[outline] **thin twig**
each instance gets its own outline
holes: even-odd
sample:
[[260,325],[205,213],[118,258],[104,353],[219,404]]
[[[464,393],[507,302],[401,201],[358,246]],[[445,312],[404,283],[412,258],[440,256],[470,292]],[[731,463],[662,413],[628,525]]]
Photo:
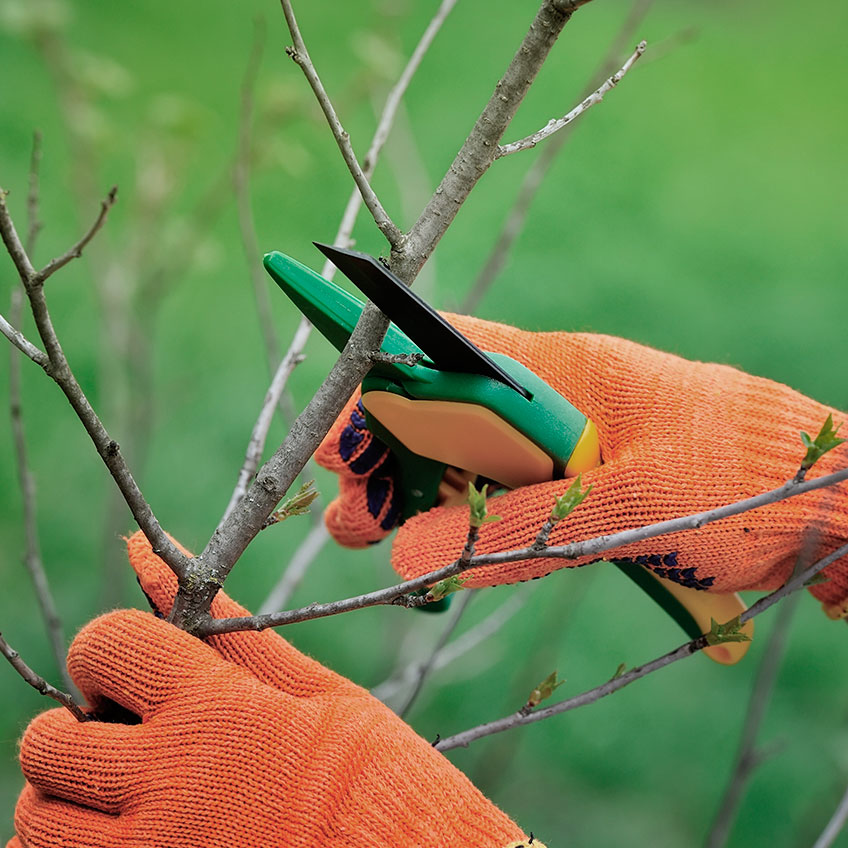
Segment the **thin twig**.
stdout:
[[120,450],[118,443],[111,438],[76,379],[63,351],[51,319],[44,293],[42,272],[36,272],[21,242],[5,202],[6,193],[0,188],[0,236],[15,264],[29,300],[37,329],[47,352],[49,362],[45,367],[46,372],[59,385],[90,437],[97,451],[119,488],[137,523],[151,542],[154,550],[180,578],[188,573],[189,558],[181,552],[164,532],[140,490]]
[[116,201],[117,193],[117,186],[113,186],[101,203],[99,214],[89,229],[80,240],[64,253],[53,259],[37,273],[31,281],[31,285],[41,285],[55,272],[69,263],[74,259],[81,257],[85,248],[91,241],[105,223],[110,210]]
[[[35,485],[29,465],[25,427],[22,410],[21,363],[17,353],[10,348],[9,378],[10,413],[19,486],[21,492],[24,530],[26,541],[24,563],[29,573],[41,612],[52,653],[66,689],[75,691],[66,666],[63,627],[48,580],[41,553],[38,531]],[[41,155],[41,135],[35,132],[33,139],[27,205],[28,228],[25,249],[31,256],[42,225],[39,219],[39,174]],[[20,326],[22,322],[24,294],[23,287],[15,285],[12,292],[11,318],[14,325]]]
[[766,711],[782,660],[791,621],[801,595],[796,593],[780,605],[770,637],[763,650],[763,655],[751,693],[733,771],[712,826],[705,842],[705,848],[720,848],[726,844],[741,798],[754,770],[764,759],[756,744],[757,736]]
[[539,549],[534,547],[472,556],[465,562],[461,559],[443,567],[393,586],[357,596],[324,604],[315,603],[303,608],[264,615],[201,621],[197,628],[199,635],[206,636],[242,630],[260,630],[338,614],[377,605],[418,606],[413,593],[478,566],[538,558],[555,558],[574,559],[597,554],[638,541],[702,527],[709,523],[841,482],[848,479],[848,468],[837,472],[800,483],[790,480],[782,486],[757,496],[711,510],[562,546]]
[[776,489],[718,508],[628,530],[562,546],[551,546],[540,550],[532,546],[517,550],[478,555],[473,558],[472,566],[499,564],[522,561],[535,558],[554,558],[575,559],[600,553],[647,539],[693,529],[699,529],[707,524],[822,488],[848,480],[848,468],[821,477],[799,483],[791,479]]
[[[588,704],[593,703],[643,677],[686,657],[697,653],[707,646],[707,636],[701,636],[650,662],[625,672],[601,685],[553,705],[530,712],[520,710],[507,717],[483,724],[443,739],[435,746],[440,752],[463,747],[480,738],[546,719]],[[762,598],[740,616],[740,623],[744,624],[787,596],[801,588],[816,574],[848,553],[848,543],[837,549],[785,583],[782,587]]]
[[399,247],[403,236],[399,228],[393,223],[370,184],[352,148],[349,135],[344,129],[338,116],[312,62],[298,26],[290,0],[281,0],[281,4],[294,45],[287,49],[287,53],[301,69],[306,77],[325,116],[345,162],[362,196],[364,202],[378,227],[392,247]]
[[233,176],[241,241],[251,280],[270,370],[280,361],[280,341],[273,321],[267,279],[260,262],[260,252],[250,197],[250,178],[252,151],[252,126],[255,88],[264,48],[266,32],[264,19],[258,16],[254,22],[254,37],[241,86],[241,102],[239,123],[238,146]]
[[388,94],[379,122],[370,146],[363,160],[363,169],[368,177],[372,173],[380,153],[389,135],[405,92],[417,71],[425,55],[446,19],[456,4],[457,0],[444,0],[426,28],[395,85]]
[[[497,237],[470,290],[462,302],[460,309],[463,313],[472,314],[503,268],[514,243],[523,229],[531,206],[538,190],[543,183],[551,167],[568,140],[577,124],[572,123],[543,146],[525,175],[515,201]],[[613,73],[627,44],[631,43],[637,30],[646,16],[654,0],[635,0],[628,15],[609,47],[606,54],[584,88],[580,99],[587,97],[607,78]],[[652,46],[650,57],[656,56],[656,47]]]
[[280,578],[258,610],[258,614],[265,614],[278,609],[286,604],[301,582],[306,572],[330,537],[329,532],[321,519],[312,527],[304,540],[294,553]]
[[418,665],[414,681],[405,699],[395,712],[403,719],[414,704],[420,694],[429,675],[434,669],[436,661],[439,655],[449,641],[455,631],[475,594],[474,590],[467,590],[460,601],[430,654],[423,662]]
[[402,251],[394,251],[389,263],[393,273],[409,285],[428,259],[476,184],[492,164],[500,141],[559,36],[575,11],[591,0],[543,0],[531,25],[514,56],[458,153],[427,205],[407,235]]
[[842,831],[848,818],[848,791],[847,789],[837,808],[824,830],[815,842],[813,848],[829,848],[834,842],[836,838]]
[[[485,618],[455,640],[446,645],[435,657],[433,663],[433,670],[438,671],[475,649],[483,642],[500,630],[527,602],[529,586],[523,592],[510,594],[509,599],[497,607]],[[371,693],[380,700],[385,702],[396,694],[399,689],[408,687],[419,673],[422,664],[413,662],[396,671],[387,679],[373,688]]]
[[552,119],[546,126],[534,133],[520,140],[503,145],[499,145],[496,152],[496,159],[512,154],[531,149],[543,140],[563,129],[595,105],[599,104],[607,93],[618,84],[643,54],[648,44],[644,40],[638,44],[633,53],[617,73],[612,76],[601,86],[567,114],[558,119]]
[[40,189],[40,168],[42,156],[42,134],[36,130],[33,134],[29,175],[29,183],[27,199],[27,210],[28,226],[25,244],[26,251],[32,256],[36,241],[43,225],[39,217]]
[[306,319],[302,319],[290,344],[288,351],[279,364],[268,389],[258,418],[252,430],[246,453],[245,459],[239,472],[237,483],[226,509],[218,525],[219,529],[223,526],[246,493],[260,464],[271,423],[288,379],[295,368],[303,359],[303,349],[310,334],[312,326]]
[[23,334],[13,326],[0,314],[0,331],[17,349],[42,368],[48,369],[49,365],[49,359],[47,355],[23,336]]
[[92,716],[88,715],[70,694],[58,690],[39,675],[23,661],[17,651],[12,648],[0,634],[0,651],[6,658],[23,679],[42,694],[55,700],[71,712],[79,722],[84,722],[92,720]]

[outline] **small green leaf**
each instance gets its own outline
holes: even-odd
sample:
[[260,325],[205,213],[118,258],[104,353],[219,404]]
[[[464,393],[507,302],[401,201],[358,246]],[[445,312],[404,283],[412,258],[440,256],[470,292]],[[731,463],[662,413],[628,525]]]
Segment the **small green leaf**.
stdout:
[[818,585],[829,582],[831,578],[823,573],[824,572],[819,572],[807,580],[804,584],[805,587],[809,587],[811,586]]
[[846,441],[845,439],[837,438],[836,434],[842,425],[842,422],[834,428],[831,414],[829,414],[824,424],[815,439],[811,439],[807,433],[802,431],[800,435],[803,444],[807,450],[806,454],[800,466],[804,470],[811,468],[823,455]]
[[707,644],[713,646],[728,642],[744,642],[751,641],[749,636],[742,632],[741,616],[737,616],[724,624],[719,624],[716,620],[711,618],[711,630],[706,636]]
[[470,507],[470,526],[477,528],[481,527],[483,524],[501,520],[500,516],[488,515],[487,508],[487,494],[488,484],[484,484],[481,490],[477,490],[471,481],[468,482],[468,495],[467,500]]
[[617,668],[610,680],[617,680],[625,674],[627,670],[625,663],[620,663]]
[[550,697],[557,688],[567,681],[564,679],[558,679],[557,671],[555,670],[550,674],[532,690],[526,704],[527,707],[536,707],[544,700]]
[[582,490],[582,475],[578,475],[568,490],[561,496],[555,498],[555,503],[550,516],[550,521],[555,522],[560,521],[572,512],[576,507],[580,505],[592,489],[591,485]]
[[310,480],[302,485],[296,493],[273,512],[266,522],[265,527],[285,520],[286,518],[309,513],[311,504],[318,496],[318,491],[314,488],[315,480]]
[[469,578],[462,578],[455,576],[443,579],[437,583],[428,590],[425,597],[428,603],[438,601],[458,591],[464,590],[464,582]]

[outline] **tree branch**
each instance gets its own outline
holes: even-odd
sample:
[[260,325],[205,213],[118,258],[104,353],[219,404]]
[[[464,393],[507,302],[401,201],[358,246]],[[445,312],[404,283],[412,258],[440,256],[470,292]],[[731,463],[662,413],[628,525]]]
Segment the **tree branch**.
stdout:
[[310,530],[301,545],[296,549],[282,575],[260,607],[257,614],[265,614],[278,609],[285,605],[299,585],[309,567],[313,562],[330,537],[329,533],[323,520],[319,519]]
[[92,716],[88,715],[79,705],[70,694],[62,692],[51,685],[27,665],[21,658],[17,651],[12,648],[0,634],[0,651],[23,679],[42,694],[55,700],[71,712],[79,722],[92,721]]
[[836,838],[843,829],[848,818],[848,791],[847,789],[837,808],[824,830],[820,835],[813,846],[813,848],[830,848],[833,844]]
[[0,332],[20,351],[39,366],[45,369],[49,369],[49,359],[46,354],[29,341],[26,337],[6,320],[1,314],[0,316]]
[[[17,353],[10,348],[9,373],[9,403],[19,487],[21,494],[24,530],[26,542],[23,560],[29,574],[41,612],[52,653],[66,689],[74,693],[74,687],[67,670],[63,629],[45,569],[41,552],[38,531],[35,486],[28,459],[26,434],[22,408],[21,375],[21,363]],[[33,137],[27,205],[28,228],[25,248],[28,255],[33,253],[37,237],[42,227],[38,217],[39,197],[39,175],[41,155],[41,135],[36,132]],[[23,287],[16,285],[12,292],[11,317],[14,324],[20,327],[23,316]],[[46,367],[48,357],[41,353]]]
[[700,528],[710,523],[818,489],[833,485],[848,480],[848,468],[821,477],[799,483],[792,479],[774,490],[724,506],[678,518],[562,546],[553,546],[540,549],[531,546],[523,549],[475,556],[472,561],[472,566],[507,563],[536,558],[556,558],[573,559],[599,554],[612,549],[659,536]]
[[74,259],[82,256],[84,250],[104,224],[112,207],[116,201],[117,191],[117,186],[113,186],[101,203],[100,211],[94,223],[80,240],[64,253],[53,259],[39,271],[35,275],[31,281],[31,285],[36,286],[42,285],[52,274],[69,263]]
[[[701,636],[650,662],[625,672],[601,685],[553,705],[528,712],[524,708],[507,717],[483,724],[441,740],[435,747],[442,752],[459,747],[467,747],[472,741],[521,726],[540,721],[597,701],[641,678],[686,657],[693,655],[707,646],[707,636]],[[779,589],[762,598],[740,616],[740,622],[744,624],[787,596],[801,588],[816,574],[848,553],[847,543],[792,578]]]
[[[330,374],[293,425],[286,440],[262,468],[240,505],[213,535],[203,552],[192,563],[191,575],[184,578],[168,619],[193,633],[207,633],[221,625],[210,620],[208,607],[246,546],[257,533],[315,449],[370,366],[370,355],[379,348],[389,322],[371,303],[366,305],[358,324]],[[403,244],[393,248],[388,264],[393,272],[410,284],[457,213],[459,207],[493,161],[496,146],[573,11],[590,0],[544,0],[526,36],[444,179]],[[416,603],[394,594],[392,603],[410,606]],[[288,1],[281,0],[293,21]],[[383,598],[361,606],[387,602]],[[295,52],[302,41],[297,33]]]
[[720,848],[726,844],[740,801],[753,771],[764,760],[756,746],[757,736],[767,708],[782,660],[791,621],[801,595],[795,594],[780,605],[770,638],[765,646],[752,690],[732,774],[726,788],[721,804],[705,842],[705,848]]
[[541,141],[563,129],[595,105],[600,103],[608,92],[615,87],[643,54],[647,46],[647,41],[642,41],[621,69],[571,111],[559,119],[553,119],[544,127],[538,131],[518,141],[498,146],[496,153],[496,158],[502,157],[533,148]]
[[451,617],[427,659],[418,665],[413,683],[406,697],[402,703],[395,711],[403,719],[412,707],[423,689],[425,681],[434,668],[437,659],[455,631],[475,594],[474,590],[469,590],[464,593]]
[[254,23],[254,37],[241,85],[241,98],[237,154],[233,172],[233,179],[238,215],[239,228],[242,246],[251,280],[266,351],[269,368],[273,369],[280,360],[280,341],[273,321],[267,279],[259,260],[261,253],[258,242],[250,196],[250,177],[254,92],[265,43],[265,27],[263,18],[257,17]]
[[702,527],[709,523],[848,480],[848,468],[821,477],[799,483],[792,479],[782,486],[757,496],[711,510],[566,545],[543,548],[529,547],[524,549],[463,557],[450,564],[413,579],[376,591],[324,604],[315,603],[303,608],[263,615],[223,619],[206,618],[198,622],[197,633],[203,637],[242,630],[260,630],[338,614],[377,605],[420,606],[413,594],[440,581],[482,565],[520,561],[537,558],[557,558],[574,559],[597,554],[638,541]]
[[489,100],[433,196],[408,234],[401,250],[393,250],[390,262],[391,270],[409,285],[421,269],[450,225],[473,188],[494,161],[499,142],[563,29],[576,9],[590,0],[574,0],[570,2],[543,0],[533,22]]
[[[523,229],[532,203],[550,168],[571,135],[576,124],[572,123],[543,147],[524,177],[515,200],[489,253],[470,290],[462,302],[460,310],[471,315],[504,266],[513,244]],[[627,44],[631,42],[654,0],[635,0],[630,12],[610,45],[606,54],[584,88],[581,100],[588,96],[607,78],[613,73]],[[656,48],[652,48],[651,57],[656,56]]]
[[[144,498],[121,453],[118,443],[113,440],[100,420],[77,381],[66,358],[52,323],[44,293],[42,272],[35,271],[17,233],[5,202],[6,192],[0,189],[0,236],[15,264],[29,300],[36,326],[46,350],[49,361],[44,367],[49,376],[59,385],[90,437],[98,453],[111,474],[138,524],[150,541],[155,551],[179,577],[187,574],[189,558],[184,555],[163,531],[149,505]],[[113,192],[109,193],[114,202]]]
[[286,50],[288,54],[304,73],[325,116],[346,164],[362,196],[364,202],[378,227],[392,247],[399,246],[404,235],[390,218],[370,184],[352,148],[349,135],[344,129],[312,62],[298,26],[290,0],[281,0],[281,4],[294,45]]

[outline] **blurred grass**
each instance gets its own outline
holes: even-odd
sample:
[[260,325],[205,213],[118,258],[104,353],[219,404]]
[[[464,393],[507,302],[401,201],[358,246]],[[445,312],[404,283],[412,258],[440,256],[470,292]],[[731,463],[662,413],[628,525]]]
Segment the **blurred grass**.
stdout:
[[[723,361],[784,382],[838,408],[848,408],[843,366],[848,361],[844,141],[847,107],[838,87],[844,68],[845,7],[748,0],[708,4],[659,0],[640,32],[652,45],[694,28],[696,36],[652,61],[650,52],[605,103],[585,117],[547,181],[508,266],[479,309],[480,315],[534,329],[579,329],[618,334],[696,359]],[[43,131],[41,262],[65,248],[79,234],[71,191],[81,175],[120,188],[120,203],[101,238],[119,251],[131,242],[146,184],[136,179],[138,163],[168,141],[174,232],[213,185],[221,214],[198,235],[202,262],[180,257],[152,333],[154,392],[145,402],[154,427],[150,455],[138,478],[165,527],[194,549],[203,546],[226,503],[268,379],[229,186],[221,180],[236,147],[240,79],[250,47],[254,14],[265,16],[268,36],[258,89],[257,164],[252,195],[260,243],[317,264],[310,241],[331,239],[351,184],[298,71],[282,52],[288,38],[275,4],[208,2],[110,4],[79,0],[59,34],[69,49],[120,64],[132,84],[122,92],[100,94],[85,126],[96,171],[80,175],[50,75],[32,41],[9,25],[16,11],[41,5],[0,0],[0,50],[10,83],[0,88],[0,180],[22,229],[31,131]],[[751,682],[771,621],[763,616],[748,660],[729,670],[694,657],[583,710],[480,743],[450,756],[497,802],[551,845],[698,845],[704,837],[729,772]],[[569,681],[559,692],[574,693],[607,679],[621,661],[634,665],[679,644],[681,635],[609,568],[557,573],[536,586],[526,606],[496,638],[435,677],[409,718],[427,739],[511,712],[553,666]],[[782,749],[755,773],[730,844],[776,848],[812,843],[848,782],[845,626],[828,622],[809,598],[800,609],[761,738],[782,740]],[[56,388],[25,363],[24,403],[39,497],[43,552],[69,634],[100,610],[101,529],[110,482]],[[536,8],[530,0],[498,6],[462,0],[426,60],[406,102],[424,171],[435,185],[460,144]],[[368,90],[384,87],[393,52],[406,56],[436,4],[393,0],[300,4],[301,24],[315,61],[360,151],[374,126]],[[367,687],[381,681],[393,668],[393,647],[412,626],[423,644],[443,626],[439,618],[378,609],[292,627],[284,634],[303,649]],[[482,262],[533,153],[502,161],[486,176],[437,251],[435,305],[456,304]],[[7,415],[0,417],[0,628],[30,663],[50,676],[54,671],[22,565],[23,535]],[[508,135],[516,138],[570,107],[629,6],[610,0],[576,14]],[[69,356],[93,402],[103,405],[97,346],[102,320],[85,259],[50,282],[51,304]],[[294,600],[300,604],[366,590],[391,580],[386,544],[358,553],[329,547]],[[8,671],[0,671],[0,839],[11,835],[11,814],[21,780],[14,761],[16,738],[44,701]],[[308,526],[299,519],[262,534],[245,554],[228,587],[235,597],[256,607]],[[315,338],[291,382],[298,405],[305,403],[332,361],[328,345]],[[375,180],[391,211],[400,208],[395,172],[383,165]],[[472,604],[466,628],[514,591],[502,587]],[[275,319],[285,340],[298,319],[274,294]],[[360,249],[380,252],[378,232],[364,220],[357,229]],[[145,606],[127,574],[121,592],[124,603]],[[7,396],[7,366],[0,368],[0,396]],[[94,83],[122,78],[100,68]],[[333,481],[321,476],[318,483],[329,497]],[[7,261],[4,291],[16,281]]]

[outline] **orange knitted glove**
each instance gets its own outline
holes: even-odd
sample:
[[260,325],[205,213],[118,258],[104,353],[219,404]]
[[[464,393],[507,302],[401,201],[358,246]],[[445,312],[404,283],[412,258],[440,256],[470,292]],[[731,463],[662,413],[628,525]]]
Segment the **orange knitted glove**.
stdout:
[[[201,641],[150,614],[132,610],[109,613],[86,626],[72,643],[68,659],[70,674],[97,712],[114,703],[140,718],[140,723],[77,722],[67,711],[54,708],[33,720],[21,743],[20,757],[27,784],[17,804],[15,848],[278,848],[445,847],[503,848],[527,844],[523,832],[489,801],[458,770],[368,692],[303,655],[273,631],[236,633]],[[148,596],[162,610],[170,609],[177,582],[139,532],[128,541],[130,559]],[[245,615],[245,610],[220,592],[212,605],[215,617]]]
[[[601,335],[529,332],[464,316],[447,317],[482,349],[507,354],[529,367],[596,423],[604,465],[582,477],[593,489],[585,502],[553,531],[549,544],[557,545],[633,528],[721,506],[778,487],[796,472],[804,453],[798,431],[817,432],[830,412],[838,424],[846,416],[771,380],[754,377],[727,366],[692,362],[624,340]],[[848,540],[848,483],[810,493],[691,531],[651,539],[606,552],[607,559],[632,560],[684,585],[724,593],[747,589],[775,589],[790,576],[803,540],[808,538],[821,556]],[[468,527],[468,506],[437,507],[408,520],[398,532],[392,551],[393,566],[404,578],[412,578],[454,561],[463,547]],[[568,483],[554,481],[517,489],[490,499],[489,511],[503,519],[482,528],[477,553],[528,547]],[[585,564],[589,557],[575,561],[542,559],[476,568],[469,575],[472,588],[538,578],[559,567]],[[843,560],[824,570],[829,580],[810,589],[832,617],[845,616],[848,596],[848,568]],[[366,511],[361,502],[361,491],[343,487],[334,511],[354,522]],[[824,456],[815,469],[816,475],[848,466],[848,444]],[[317,454],[321,462],[337,448],[339,422]],[[361,522],[360,535],[375,540],[374,520]],[[330,522],[330,529],[342,544],[350,544],[351,528],[342,533]]]
[[400,501],[394,477],[394,458],[388,447],[367,429],[359,391],[357,391],[346,406],[319,447],[315,457],[319,464],[339,475],[340,494],[327,508],[324,515],[327,526],[334,538],[344,546],[358,548],[379,541],[394,529],[400,516]]

